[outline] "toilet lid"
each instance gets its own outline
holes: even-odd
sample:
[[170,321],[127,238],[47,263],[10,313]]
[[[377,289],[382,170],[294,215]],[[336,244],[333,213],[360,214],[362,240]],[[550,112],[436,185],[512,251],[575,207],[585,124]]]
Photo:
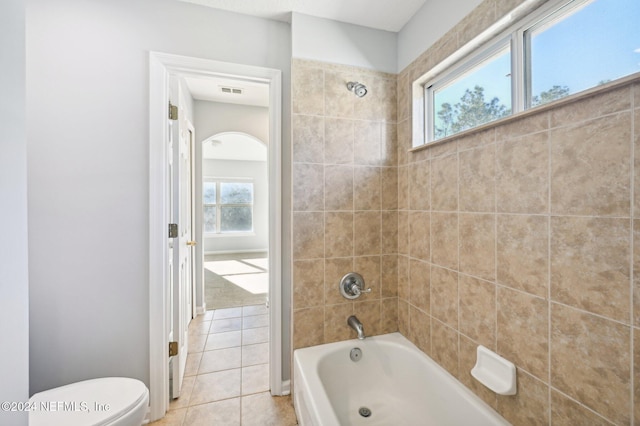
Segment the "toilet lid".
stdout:
[[110,423],[127,413],[148,396],[148,390],[144,384],[138,380],[129,378],[110,377],[89,380],[75,383],[34,394],[30,399],[31,409],[29,415],[29,422],[30,426],[58,425],[79,426],[93,425],[98,426]]

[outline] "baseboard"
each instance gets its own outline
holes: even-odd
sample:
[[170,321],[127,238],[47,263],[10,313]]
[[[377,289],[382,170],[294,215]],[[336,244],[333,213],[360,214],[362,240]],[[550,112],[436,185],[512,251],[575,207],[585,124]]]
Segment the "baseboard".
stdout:
[[196,311],[197,315],[202,315],[206,313],[206,302],[205,304],[204,302],[202,306],[198,306],[196,307]]
[[290,379],[288,380],[282,381],[282,396],[285,396],[290,394],[291,390],[291,381]]

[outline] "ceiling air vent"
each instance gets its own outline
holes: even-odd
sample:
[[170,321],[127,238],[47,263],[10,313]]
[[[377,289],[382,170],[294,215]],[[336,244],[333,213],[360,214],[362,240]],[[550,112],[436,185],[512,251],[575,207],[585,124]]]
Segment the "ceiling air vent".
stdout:
[[229,87],[224,86],[220,86],[222,92],[224,93],[233,94],[237,94],[239,95],[243,93],[243,89],[239,88]]

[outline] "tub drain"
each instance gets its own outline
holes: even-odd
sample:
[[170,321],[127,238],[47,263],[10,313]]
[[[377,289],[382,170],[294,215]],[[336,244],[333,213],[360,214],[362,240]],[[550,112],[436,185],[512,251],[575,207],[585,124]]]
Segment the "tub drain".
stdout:
[[371,416],[372,413],[370,409],[366,407],[362,407],[359,409],[359,413],[362,417],[366,417],[364,418]]

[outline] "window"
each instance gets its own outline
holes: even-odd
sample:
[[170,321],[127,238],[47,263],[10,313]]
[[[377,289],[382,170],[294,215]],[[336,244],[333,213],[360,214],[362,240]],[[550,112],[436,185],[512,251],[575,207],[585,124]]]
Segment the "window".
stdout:
[[459,74],[454,74],[454,78],[448,81],[443,80],[428,88],[429,94],[433,99],[432,115],[434,139],[443,138],[506,116],[511,113],[511,57],[510,46],[508,41],[496,46],[500,48],[490,50],[483,55],[475,62],[471,62],[468,70]]
[[253,232],[253,209],[254,189],[253,182],[247,181],[212,179],[205,179],[203,186],[204,232],[210,234],[235,233],[242,233]]
[[435,76],[427,75],[423,81],[425,102],[424,141],[415,141],[419,144],[431,142],[527,109],[532,108],[640,71],[640,28],[637,24],[637,18],[640,14],[640,2],[636,0],[552,0],[538,10],[485,43],[479,50]]

